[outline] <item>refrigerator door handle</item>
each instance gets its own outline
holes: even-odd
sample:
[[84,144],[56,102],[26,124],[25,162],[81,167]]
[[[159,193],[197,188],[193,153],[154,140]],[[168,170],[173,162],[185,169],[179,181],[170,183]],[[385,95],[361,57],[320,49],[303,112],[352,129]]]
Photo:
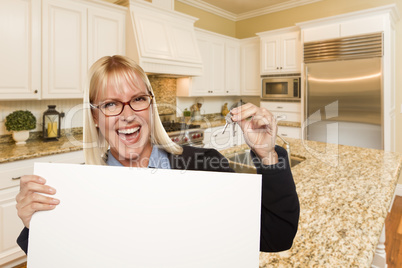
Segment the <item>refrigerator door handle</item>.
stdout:
[[304,102],[304,128],[302,131],[305,135],[304,134],[304,139],[307,139],[308,118],[309,115],[308,114],[308,67],[309,66],[305,65],[305,85]]

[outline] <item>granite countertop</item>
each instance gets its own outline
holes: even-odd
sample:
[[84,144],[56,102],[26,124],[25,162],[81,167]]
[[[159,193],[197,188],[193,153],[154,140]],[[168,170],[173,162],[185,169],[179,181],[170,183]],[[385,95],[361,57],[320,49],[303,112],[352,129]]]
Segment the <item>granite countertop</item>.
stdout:
[[[299,227],[293,246],[290,250],[278,253],[260,253],[260,268],[271,267],[370,267],[377,244],[389,209],[392,201],[402,164],[402,154],[386,152],[378,150],[308,141],[304,141],[288,138],[291,145],[291,154],[306,160],[291,168],[299,196],[301,208]],[[225,156],[246,148],[244,145],[236,148],[232,148],[221,151]]]
[[4,163],[21,160],[29,159],[34,158],[75,151],[82,150],[83,146],[82,142],[83,138],[82,134],[82,130],[75,130],[67,133],[63,133],[58,141],[54,141],[44,142],[42,139],[38,138],[29,139],[25,145],[17,145],[12,141],[8,142],[0,143],[0,163]]
[[[275,267],[369,267],[384,224],[387,213],[392,201],[402,163],[402,154],[377,150],[307,141],[287,138],[291,145],[291,154],[305,160],[291,169],[294,177],[301,206],[301,211],[298,231],[292,249],[279,253],[260,253],[260,268]],[[0,144],[0,163],[8,162],[49,155],[74,151],[82,149],[82,131],[61,137],[59,141],[45,143],[40,140],[31,140],[24,146],[17,146],[10,142]],[[220,151],[226,156],[245,149],[248,145],[243,145]],[[220,122],[216,119],[214,125]]]

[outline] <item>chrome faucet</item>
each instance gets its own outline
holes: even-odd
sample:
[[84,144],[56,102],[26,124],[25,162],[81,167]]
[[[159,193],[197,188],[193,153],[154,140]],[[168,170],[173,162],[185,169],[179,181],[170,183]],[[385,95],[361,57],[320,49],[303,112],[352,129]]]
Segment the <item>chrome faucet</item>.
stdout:
[[287,153],[288,153],[288,158],[290,164],[291,162],[291,153],[290,146],[289,142],[284,139],[281,135],[277,134],[277,137],[279,137],[285,145]]

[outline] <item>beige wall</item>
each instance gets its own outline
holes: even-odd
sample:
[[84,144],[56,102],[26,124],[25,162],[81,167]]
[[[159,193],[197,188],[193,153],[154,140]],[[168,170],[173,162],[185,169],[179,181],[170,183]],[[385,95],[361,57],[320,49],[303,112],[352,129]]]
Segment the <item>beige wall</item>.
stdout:
[[210,31],[232,37],[236,37],[236,24],[235,22],[213,14],[197,8],[190,6],[178,1],[175,1],[175,10],[195,17],[199,18],[199,20],[195,22],[195,27],[201,28]]
[[324,0],[319,2],[290,9],[240,21],[236,23],[236,38],[245,38],[255,36],[255,32],[260,32],[292,26],[299,22],[307,21],[356,11],[394,3],[398,2],[402,3],[402,0]]

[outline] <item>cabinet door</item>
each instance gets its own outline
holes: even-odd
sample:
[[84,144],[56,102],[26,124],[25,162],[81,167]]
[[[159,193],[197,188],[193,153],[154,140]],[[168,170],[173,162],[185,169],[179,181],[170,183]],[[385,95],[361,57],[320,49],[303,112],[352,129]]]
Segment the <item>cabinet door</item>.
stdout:
[[211,49],[210,53],[211,65],[209,66],[204,66],[204,68],[211,68],[211,76],[210,80],[211,84],[211,91],[209,95],[224,95],[225,79],[225,47],[224,42],[219,40],[211,41]]
[[280,37],[276,36],[277,37],[268,37],[261,40],[261,58],[262,56],[261,65],[261,74],[277,73],[280,72],[280,67],[281,63],[280,62],[281,58],[280,49]]
[[105,10],[101,9],[91,8],[88,11],[88,67],[100,58],[104,56],[121,55],[125,55],[125,14]]
[[229,126],[223,135],[222,133],[224,126],[220,126],[206,129],[204,133],[204,148],[213,148],[217,150],[221,150],[240,145],[245,143],[244,137],[240,127],[236,123],[235,127],[235,131],[234,135],[232,126]]
[[241,45],[241,95],[252,96],[261,96],[261,81],[259,67],[260,69],[260,62],[259,43],[257,39],[255,41],[249,42]]
[[193,77],[193,87],[191,90],[191,96],[199,96],[206,95],[211,96],[224,94],[224,81],[225,77],[224,72],[225,56],[224,43],[219,40],[215,40],[208,37],[201,36],[197,38],[197,40],[201,55],[203,63],[203,75],[198,77]]
[[0,93],[1,99],[35,99],[40,95],[41,81],[41,67],[40,50],[41,46],[40,33],[40,0],[2,0],[0,3],[0,34],[1,38],[0,45],[0,80]]
[[8,262],[13,261],[17,259],[25,256],[25,254],[16,243],[16,239],[23,228],[23,224],[17,214],[15,198],[19,191],[19,186],[15,186],[7,189],[0,190],[0,234],[1,232],[0,241],[0,266],[3,267],[2,265]]
[[281,37],[281,64],[280,68],[281,72],[301,72],[301,51],[300,32],[295,32],[293,33],[283,34]]
[[240,47],[239,43],[235,42],[227,42],[225,48],[225,95],[240,95]]
[[201,76],[196,77],[192,78],[192,82],[191,87],[189,90],[190,91],[188,95],[191,96],[200,96],[207,95],[209,90],[210,90],[210,82],[211,70],[209,67],[212,63],[212,61],[210,55],[210,44],[208,40],[201,38],[197,38],[198,45],[200,52],[203,64],[203,75]]
[[282,136],[282,137],[286,139],[287,138],[301,139],[301,128],[292,127],[280,126],[278,128],[278,134]]
[[43,0],[43,23],[42,27],[43,65],[43,98],[83,98],[83,87],[86,76],[87,68],[87,8],[75,2],[68,2],[56,0]]

